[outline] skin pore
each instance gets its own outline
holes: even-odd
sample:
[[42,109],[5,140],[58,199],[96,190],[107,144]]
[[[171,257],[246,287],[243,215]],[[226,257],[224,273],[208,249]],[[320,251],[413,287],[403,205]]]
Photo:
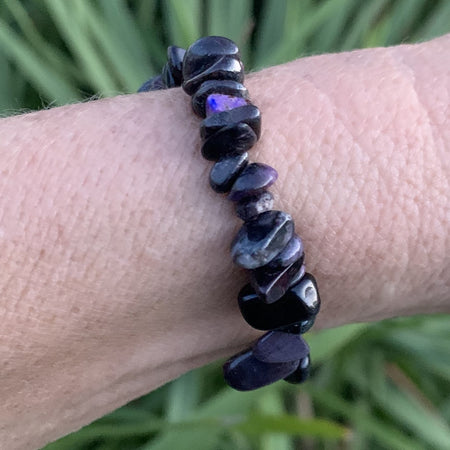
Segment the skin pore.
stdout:
[[[0,120],[0,362],[2,378],[0,389],[0,441],[7,449],[36,448],[89,422],[193,368],[236,352],[261,334],[242,321],[235,297],[246,280],[245,273],[232,265],[228,247],[240,224],[229,201],[212,192],[207,183],[211,164],[200,157],[199,120],[191,111],[188,97],[180,88],[167,91],[132,95],[63,107]],[[323,303],[315,329],[403,315],[449,311],[450,293],[450,156],[449,100],[450,94],[450,35],[423,44],[310,57],[249,75],[245,83],[263,118],[261,139],[251,153],[251,159],[276,167],[280,178],[273,188],[276,208],[291,213],[305,245],[307,269],[316,276]]]

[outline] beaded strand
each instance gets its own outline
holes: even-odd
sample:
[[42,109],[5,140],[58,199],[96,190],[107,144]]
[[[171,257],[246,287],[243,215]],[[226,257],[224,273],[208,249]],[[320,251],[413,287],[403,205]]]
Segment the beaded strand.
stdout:
[[243,86],[244,72],[238,48],[234,42],[224,37],[211,36],[199,39],[186,50],[174,46],[168,47],[168,60],[161,74],[145,82],[138,92],[157,90],[181,86],[191,98],[192,108],[197,115],[203,118],[200,129],[202,157],[215,162],[209,174],[210,187],[217,193],[226,194],[228,199],[235,203],[236,213],[244,222],[231,245],[231,253],[234,263],[248,271],[250,282],[243,287],[238,295],[238,304],[243,317],[253,328],[268,331],[246,350],[230,358],[223,367],[225,381],[233,388],[242,391],[253,390],[283,379],[291,383],[300,383],[306,380],[309,374],[310,362],[309,347],[302,337],[313,325],[320,308],[320,299],[316,282],[312,275],[305,272],[303,242],[296,233],[292,216],[282,211],[273,210],[274,197],[268,189],[277,179],[278,175],[275,169],[265,164],[249,161],[248,152],[259,139],[261,130],[261,115],[259,109],[250,102],[247,89]]

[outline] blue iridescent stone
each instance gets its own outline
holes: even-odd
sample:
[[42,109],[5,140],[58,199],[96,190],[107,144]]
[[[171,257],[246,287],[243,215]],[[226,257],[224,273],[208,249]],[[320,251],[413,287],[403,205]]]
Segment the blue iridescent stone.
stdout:
[[206,116],[216,113],[230,110],[247,104],[247,102],[244,98],[227,95],[223,94],[215,93],[208,96],[206,102]]
[[302,383],[308,379],[310,371],[310,356],[309,354],[303,358],[299,361],[298,366],[294,372],[283,379],[292,384],[298,384]]
[[206,117],[206,109],[205,111],[207,97],[212,94],[222,94],[234,97],[241,97],[247,99],[248,97],[248,91],[243,84],[230,80],[208,80],[203,82],[199,88],[191,98],[191,102],[194,112],[201,117]]
[[270,166],[262,163],[253,163],[246,166],[233,185],[227,199],[234,201],[239,201],[247,197],[253,196],[259,192],[264,190],[271,186],[278,178],[278,174],[276,170]]
[[298,367],[298,361],[292,361],[280,363],[266,363],[259,360],[253,355],[252,348],[233,356],[223,365],[224,378],[228,385],[237,390],[242,391],[248,391],[260,388],[286,378]]
[[309,346],[300,334],[294,334],[278,331],[270,331],[261,337],[253,346],[253,353],[254,357],[263,362],[270,363],[279,363],[291,361],[298,361],[309,355]]

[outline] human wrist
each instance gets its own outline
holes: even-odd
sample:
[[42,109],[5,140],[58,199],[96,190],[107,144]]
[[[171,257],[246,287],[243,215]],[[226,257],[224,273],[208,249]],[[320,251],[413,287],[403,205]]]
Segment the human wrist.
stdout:
[[[246,326],[238,313],[235,296],[244,278],[229,262],[228,245],[239,221],[231,218],[232,206],[209,191],[206,180],[209,167],[199,156],[198,119],[191,114],[187,98],[179,89],[164,93],[123,97],[17,118],[16,138],[7,145],[19,153],[28,148],[34,149],[32,161],[9,167],[22,190],[22,210],[8,217],[23,220],[27,227],[24,242],[10,247],[26,262],[39,249],[36,243],[45,243],[51,251],[26,268],[35,270],[30,280],[37,283],[20,298],[22,305],[40,304],[40,309],[23,316],[35,325],[20,337],[31,340],[14,357],[25,361],[34,354],[47,355],[16,380],[33,379],[29,389],[42,393],[41,398],[58,398],[58,409],[52,403],[28,405],[30,413],[54,411],[50,417],[59,433],[72,429],[193,367],[229,353],[259,334]],[[264,133],[252,156],[273,165],[281,175],[275,190],[277,207],[292,212],[309,253],[307,263],[318,276],[324,303],[318,323],[321,327],[419,312],[425,299],[428,312],[439,310],[439,291],[445,282],[448,247],[444,232],[445,198],[429,196],[427,190],[441,188],[435,176],[441,163],[428,161],[429,179],[421,185],[422,164],[404,165],[403,156],[426,155],[429,141],[420,125],[424,110],[410,108],[411,84],[387,56],[388,49],[382,51],[318,57],[263,71],[249,77],[247,87],[263,113]],[[352,89],[330,86],[335,73],[347,74]],[[75,407],[78,415],[69,425],[58,423],[60,412]],[[376,67],[390,79],[370,92]],[[419,219],[432,211],[438,220],[425,229]],[[48,312],[57,316],[51,325],[44,321]],[[37,116],[49,118],[48,123],[35,124]],[[374,121],[374,107],[385,114]],[[48,386],[48,367],[52,367],[52,386]],[[2,193],[11,193],[11,185],[4,184]],[[417,240],[423,234],[432,238],[431,242]],[[440,266],[440,283],[432,276]],[[413,192],[419,201],[406,202]],[[407,189],[412,179],[417,181],[412,191]],[[11,375],[5,384],[13,392]],[[390,140],[392,153],[383,153]],[[57,224],[66,225],[59,236]],[[400,238],[408,232],[407,246]],[[114,399],[104,393],[114,391]],[[39,436],[39,420],[34,423]]]
[[[430,42],[412,46],[364,50],[338,55],[325,55],[299,60],[261,72],[246,81],[250,91],[261,107],[265,128],[260,146],[255,149],[256,156],[277,168],[281,181],[273,188],[285,209],[292,212],[305,243],[307,254],[307,266],[317,274],[323,299],[322,311],[316,323],[320,327],[425,312],[448,311],[448,286],[450,270],[446,257],[450,248],[447,191],[450,175],[446,149],[450,140],[445,127],[449,81],[445,66],[449,50],[447,36]],[[424,105],[432,97],[435,102]]]

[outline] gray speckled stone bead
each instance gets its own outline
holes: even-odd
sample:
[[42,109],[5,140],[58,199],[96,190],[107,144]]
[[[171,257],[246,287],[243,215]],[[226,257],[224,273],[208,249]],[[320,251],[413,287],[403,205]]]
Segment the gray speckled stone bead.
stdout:
[[286,245],[292,237],[294,233],[294,224],[291,216],[285,212],[279,211],[267,211],[257,216],[244,224],[233,241],[231,247],[231,252],[233,260],[238,266],[249,269],[254,269],[265,265],[271,261]]
[[244,199],[236,203],[236,213],[239,218],[245,221],[247,221],[259,214],[272,209],[274,202],[274,198],[271,192],[264,190],[252,196]]

